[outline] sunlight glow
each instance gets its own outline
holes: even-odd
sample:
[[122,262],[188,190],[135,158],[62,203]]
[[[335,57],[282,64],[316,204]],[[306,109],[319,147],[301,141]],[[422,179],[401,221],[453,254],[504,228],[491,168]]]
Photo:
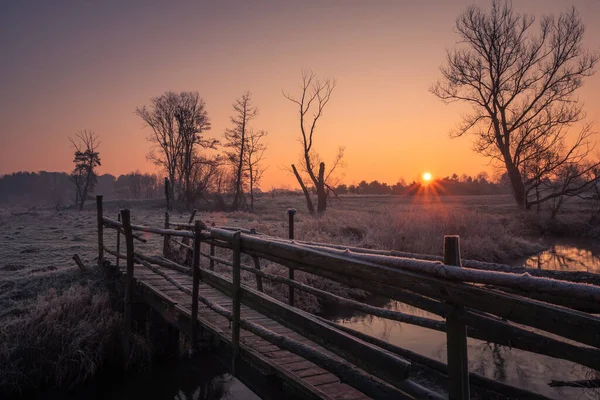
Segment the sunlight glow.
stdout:
[[429,183],[431,181],[432,177],[431,173],[427,172],[425,172],[422,176],[422,178],[425,183]]

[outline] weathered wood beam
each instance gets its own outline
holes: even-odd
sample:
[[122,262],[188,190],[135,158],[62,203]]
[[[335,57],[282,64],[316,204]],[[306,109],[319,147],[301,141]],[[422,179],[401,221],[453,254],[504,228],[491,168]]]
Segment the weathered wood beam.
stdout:
[[[584,271],[562,271],[538,269],[514,266],[506,264],[486,262],[474,260],[463,259],[462,264],[464,268],[521,274],[526,273],[532,276],[549,278],[559,280],[596,285],[600,287],[600,274],[597,274]],[[326,249],[329,248],[343,250],[348,250],[355,253],[369,254],[416,259],[421,260],[436,261],[443,262],[443,256],[405,252],[394,250],[379,250],[317,242],[294,240],[293,243],[314,248]],[[269,236],[268,238],[277,241],[292,243],[287,239]]]
[[[178,230],[158,228],[132,224],[131,226],[132,230],[142,231],[145,232],[158,234],[164,236],[166,235],[184,237],[193,238],[194,234],[191,232]],[[122,227],[122,223],[120,223],[111,219],[104,217],[103,219],[104,225],[109,227],[118,228]]]
[[[321,275],[321,271],[327,271],[377,283],[376,287],[383,283],[430,297],[452,302],[456,304],[490,313],[526,325],[547,331],[577,341],[594,346],[600,346],[600,318],[592,315],[501,292],[483,289],[479,287],[423,274],[388,267],[365,261],[283,243],[276,243],[245,234],[242,238],[242,248],[245,252],[254,251],[256,256],[277,258],[280,264],[291,266],[290,262],[299,262],[304,265],[306,271]],[[230,232],[214,230],[209,233],[220,240],[227,240],[230,236]],[[386,294],[376,290],[375,293]]]

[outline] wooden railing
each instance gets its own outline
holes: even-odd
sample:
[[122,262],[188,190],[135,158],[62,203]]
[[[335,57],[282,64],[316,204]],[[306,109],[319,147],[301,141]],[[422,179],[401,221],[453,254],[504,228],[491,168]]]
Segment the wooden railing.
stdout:
[[[569,361],[600,371],[600,318],[596,314],[600,313],[600,286],[581,282],[599,283],[598,276],[594,274],[549,271],[545,277],[543,271],[519,269],[513,274],[505,265],[461,260],[458,235],[444,237],[444,257],[381,251],[293,240],[293,213],[290,212],[290,239],[282,239],[262,235],[253,230],[205,226],[199,221],[187,224],[171,223],[167,214],[164,229],[131,224],[129,210],[121,210],[122,222],[102,217],[101,204],[98,209],[99,258],[105,252],[127,260],[126,305],[130,304],[134,262],[159,272],[156,266],[178,270],[193,275],[192,302],[192,343],[196,341],[198,301],[231,320],[234,355],[238,351],[240,326],[287,350],[297,353],[347,379],[367,379],[347,365],[340,365],[288,338],[282,338],[260,326],[244,319],[240,314],[240,304],[245,303],[265,313],[297,325],[310,338],[321,342],[350,361],[408,393],[436,397],[425,389],[411,384],[403,387],[401,383],[408,373],[400,358],[391,358],[388,354],[412,358],[449,376],[449,399],[469,399],[469,382],[507,393],[513,390],[523,399],[523,391],[468,371],[467,337]],[[294,307],[294,289],[360,312],[444,332],[447,336],[448,364],[443,364],[316,316],[308,318]],[[442,321],[377,307],[339,296],[294,280],[293,270],[302,271],[410,305],[446,318]],[[184,265],[159,257],[150,257],[133,251],[134,236],[133,231],[151,232],[166,237],[164,249],[174,244],[193,254],[192,265]],[[232,312],[225,310],[197,293],[200,280],[231,295],[233,302]],[[103,245],[103,227],[112,228],[125,235],[127,247],[126,256]],[[381,354],[375,355],[372,348],[353,349],[354,358],[341,348],[349,344],[331,334],[330,328],[377,346]],[[263,280],[287,285],[289,289],[289,307],[275,301],[264,294]],[[261,270],[261,259],[290,268],[288,277],[272,274]],[[240,283],[241,270],[256,275],[256,290]],[[232,267],[232,280],[214,272],[216,263]],[[231,261],[217,254],[216,248],[231,250]],[[241,254],[247,254],[254,265],[243,265]],[[201,256],[209,261],[206,267],[201,267]],[[209,252],[202,251],[202,243],[209,245]],[[381,366],[369,366],[376,361]]]

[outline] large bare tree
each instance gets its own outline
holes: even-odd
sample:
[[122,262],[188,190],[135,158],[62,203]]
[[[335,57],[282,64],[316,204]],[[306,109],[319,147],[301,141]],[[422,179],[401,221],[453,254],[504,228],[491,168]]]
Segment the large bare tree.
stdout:
[[236,100],[233,105],[234,115],[230,118],[234,128],[225,129],[225,136],[227,141],[223,144],[231,150],[226,152],[234,170],[234,196],[231,207],[232,210],[237,210],[244,199],[244,163],[247,148],[249,124],[258,114],[258,109],[252,105],[251,93],[248,91]]
[[74,183],[76,190],[76,203],[79,207],[79,210],[82,210],[89,193],[93,193],[97,180],[96,168],[101,165],[98,149],[100,142],[97,134],[90,130],[83,130],[76,133],[75,138],[68,137],[74,149],[74,159],[75,167],[69,178]]
[[539,22],[539,29],[536,33],[534,16],[516,14],[510,1],[493,0],[489,13],[473,5],[456,19],[456,29],[461,39],[457,47],[447,52],[446,65],[441,68],[442,78],[430,91],[445,102],[460,101],[472,105],[472,111],[451,135],[456,138],[472,132],[476,137],[475,146],[476,151],[499,162],[507,171],[516,203],[523,209],[561,196],[562,185],[538,198],[533,198],[536,185],[545,180],[552,179],[563,166],[581,163],[592,149],[591,130],[586,125],[572,143],[567,143],[567,133],[586,117],[581,105],[574,93],[582,86],[584,78],[592,75],[599,58],[598,52],[590,52],[582,48],[585,27],[574,8],[558,16],[544,16]]
[[328,181],[333,177],[333,173],[341,163],[343,156],[343,148],[340,148],[328,171],[314,147],[316,127],[336,85],[335,79],[319,80],[312,71],[303,71],[302,78],[301,92],[299,97],[294,97],[284,92],[284,96],[298,107],[300,131],[301,135],[300,141],[302,145],[301,170],[299,171],[295,164],[291,165],[293,173],[298,181],[306,199],[308,209],[311,214],[315,213],[314,205],[308,189],[301,174],[305,174],[313,185],[317,193],[317,214],[325,213],[327,206],[327,199],[332,187]]
[[179,199],[184,201],[188,207],[195,200],[193,195],[196,191],[192,184],[194,161],[199,155],[199,149],[214,149],[218,142],[214,139],[206,139],[202,134],[211,127],[204,102],[197,92],[167,92],[162,95],[151,99],[150,106],[138,107],[135,112],[152,129],[153,133],[148,139],[154,145],[147,157],[158,166],[165,170],[171,183],[168,195],[172,204],[175,199],[175,193],[179,192]]

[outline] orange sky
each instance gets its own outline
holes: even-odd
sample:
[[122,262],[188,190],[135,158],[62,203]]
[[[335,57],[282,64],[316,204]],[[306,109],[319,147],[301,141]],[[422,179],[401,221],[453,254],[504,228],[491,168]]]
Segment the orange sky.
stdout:
[[[0,36],[2,89],[0,93],[0,174],[23,170],[67,171],[72,168],[72,151],[67,137],[84,128],[96,131],[101,136],[102,173],[120,174],[135,170],[154,172],[154,166],[146,161],[148,130],[134,113],[136,106],[148,104],[150,98],[166,91],[198,91],[206,102],[213,129],[207,133],[220,139],[228,126],[233,100],[249,89],[261,113],[252,126],[269,131],[263,190],[276,186],[296,187],[293,177],[284,168],[296,160],[300,150],[296,109],[280,92],[298,93],[301,70],[311,68],[317,75],[335,77],[338,85],[318,127],[316,147],[328,162],[340,145],[346,147],[345,183],[376,179],[394,184],[399,178],[416,179],[426,170],[439,177],[455,173],[475,174],[483,170],[491,172],[486,160],[472,152],[470,138],[450,140],[447,132],[459,122],[462,109],[459,105],[446,106],[427,91],[437,79],[446,49],[458,40],[453,31],[455,17],[472,1],[433,1],[221,2],[156,1],[48,2],[1,2],[0,7]],[[600,49],[600,4],[599,0],[547,0],[529,1],[513,0],[515,10],[529,12],[559,12],[573,4],[579,9],[587,28],[587,47]],[[600,73],[587,80],[579,94],[591,119],[600,121]],[[475,1],[486,8],[490,1]]]

